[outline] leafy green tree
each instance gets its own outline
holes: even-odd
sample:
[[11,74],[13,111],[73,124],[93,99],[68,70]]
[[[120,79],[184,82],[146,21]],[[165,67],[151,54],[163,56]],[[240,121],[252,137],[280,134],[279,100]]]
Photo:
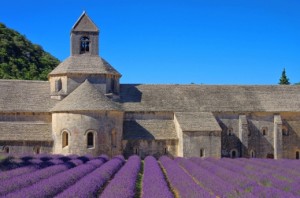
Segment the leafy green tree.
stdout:
[[47,80],[47,75],[59,64],[59,60],[47,52],[45,52],[41,46],[32,43],[22,35],[16,31],[11,29],[7,28],[4,24],[0,23],[0,78],[5,79],[13,79],[36,80]]
[[279,83],[281,85],[289,85],[290,83],[288,78],[286,75],[285,67],[282,72],[282,73]]

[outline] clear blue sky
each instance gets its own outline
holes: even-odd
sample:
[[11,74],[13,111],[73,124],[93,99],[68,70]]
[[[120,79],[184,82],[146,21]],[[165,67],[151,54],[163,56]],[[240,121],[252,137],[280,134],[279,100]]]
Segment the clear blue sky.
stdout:
[[287,75],[292,83],[300,82],[300,0],[171,0],[25,0],[1,1],[0,21],[23,34],[33,42],[39,44],[46,50],[61,60],[66,59],[70,54],[70,32],[71,28],[81,14],[84,9],[100,29],[100,55],[113,65],[123,75],[121,83],[174,84],[187,84],[191,83],[204,84],[277,84],[284,66],[287,71]]

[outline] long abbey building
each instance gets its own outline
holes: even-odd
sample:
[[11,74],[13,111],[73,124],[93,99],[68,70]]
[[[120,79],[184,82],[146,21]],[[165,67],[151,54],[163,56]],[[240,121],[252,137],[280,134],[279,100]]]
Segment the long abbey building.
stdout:
[[26,153],[85,154],[91,154],[95,155],[106,154],[110,156],[121,154],[128,156],[136,154],[142,157],[149,155],[159,156],[163,155],[193,157],[253,157],[264,158],[268,157],[278,159],[282,158],[299,159],[300,155],[300,86],[254,86],[202,85],[164,85],[120,84],[121,74],[99,55],[99,29],[84,12],[73,27],[71,31],[71,55],[54,69],[48,76],[49,81],[0,80],[0,152],[15,154]]

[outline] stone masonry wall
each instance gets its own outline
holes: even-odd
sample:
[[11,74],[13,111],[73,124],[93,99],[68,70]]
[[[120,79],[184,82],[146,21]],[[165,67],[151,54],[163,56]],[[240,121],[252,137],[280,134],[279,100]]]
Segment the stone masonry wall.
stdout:
[[186,157],[200,157],[200,149],[204,149],[204,157],[215,157],[220,158],[221,156],[221,152],[220,154],[221,148],[221,137],[219,132],[183,132],[183,156]]
[[[122,153],[121,142],[122,138],[123,126],[123,112],[98,112],[96,113],[54,113],[52,117],[52,126],[54,141],[54,153],[71,154],[76,154],[80,155],[89,154],[95,155],[106,154],[112,156]],[[88,148],[87,143],[87,132],[93,132],[95,140],[93,148]],[[68,132],[69,136],[69,145],[63,148],[62,139],[62,135],[63,131]],[[116,144],[113,143],[112,138],[112,133],[114,130],[116,133]]]
[[143,160],[146,156],[151,155],[155,157],[158,158],[163,155],[167,155],[171,157],[173,157],[177,156],[177,140],[123,140],[122,143],[123,148],[124,152],[123,153],[126,158],[127,158],[131,155],[139,155]]

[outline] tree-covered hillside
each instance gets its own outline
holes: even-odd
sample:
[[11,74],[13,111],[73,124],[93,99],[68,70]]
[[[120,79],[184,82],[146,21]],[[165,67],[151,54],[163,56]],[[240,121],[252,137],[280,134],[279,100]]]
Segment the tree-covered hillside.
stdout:
[[47,80],[47,74],[51,71],[59,64],[59,60],[43,50],[44,49],[40,46],[32,43],[28,40],[22,35],[14,30],[8,28],[2,23],[0,23],[0,78],[5,79],[14,79],[37,80]]

